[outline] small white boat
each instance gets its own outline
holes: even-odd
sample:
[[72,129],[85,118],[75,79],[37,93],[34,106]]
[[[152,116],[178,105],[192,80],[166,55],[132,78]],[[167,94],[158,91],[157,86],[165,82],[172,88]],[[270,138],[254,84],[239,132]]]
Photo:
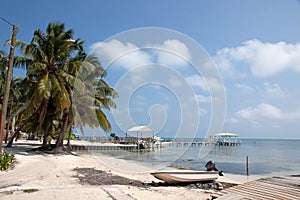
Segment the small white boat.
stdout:
[[180,170],[176,171],[164,171],[151,173],[151,175],[152,175],[157,178],[164,181],[169,184],[187,183],[204,182],[208,182],[213,181],[217,179],[219,175],[219,172],[217,171],[193,171],[183,170]]

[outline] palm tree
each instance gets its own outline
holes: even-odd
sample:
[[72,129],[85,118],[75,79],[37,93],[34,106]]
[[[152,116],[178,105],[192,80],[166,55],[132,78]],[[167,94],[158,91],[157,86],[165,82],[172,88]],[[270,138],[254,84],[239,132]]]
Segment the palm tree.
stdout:
[[68,63],[69,67],[69,74],[75,74],[77,79],[72,79],[71,89],[70,93],[72,101],[70,109],[65,111],[63,118],[62,128],[58,137],[56,144],[57,147],[62,146],[64,135],[68,133],[68,150],[71,150],[70,140],[70,136],[73,126],[83,130],[83,126],[97,127],[101,127],[104,131],[109,132],[111,129],[111,125],[102,109],[110,110],[112,108],[116,108],[116,105],[113,100],[117,95],[117,92],[104,81],[106,74],[105,70],[102,68],[97,58],[93,56],[87,56],[84,52],[79,52],[77,56]]
[[[21,98],[20,85],[23,80],[22,78],[15,77],[11,80],[8,103],[7,108],[7,115],[11,114],[14,110],[16,110],[19,103],[18,104],[20,96]],[[2,51],[0,51],[0,93],[1,99],[0,97],[1,106],[3,103],[3,97],[5,92],[5,88],[4,88],[7,71],[6,68],[7,68],[9,59],[7,55]],[[4,123],[4,128],[7,124],[6,132],[5,141],[6,144],[10,127],[13,128],[15,123],[10,120],[5,120],[7,121],[5,125]],[[20,61],[19,57],[15,57],[14,60],[14,64],[18,63]],[[0,110],[2,111],[2,107]]]
[[[75,60],[83,60],[80,63],[80,67],[77,72],[77,79],[75,80],[74,87],[72,91],[72,108],[69,112],[68,120],[70,121],[68,128],[68,133],[70,134],[73,126],[78,128],[83,131],[84,126],[97,127],[101,127],[104,131],[109,132],[111,129],[111,125],[102,109],[110,110],[112,108],[117,108],[113,100],[117,96],[117,92],[107,84],[104,80],[106,73],[95,56],[86,56],[85,54],[81,54]],[[68,146],[70,150],[71,148],[70,143],[68,139]]]
[[30,58],[32,62],[27,71],[26,78],[33,86],[29,88],[30,100],[29,98],[30,104],[25,111],[27,113],[32,116],[34,115],[38,115],[37,121],[39,125],[36,130],[42,131],[45,139],[46,139],[50,128],[54,120],[62,120],[69,109],[71,105],[70,92],[72,88],[72,79],[75,79],[74,75],[69,73],[69,63],[75,53],[83,50],[82,44],[82,40],[73,40],[73,31],[71,30],[65,31],[64,24],[53,23],[49,23],[45,34],[39,29],[34,32],[33,38],[30,44],[20,43],[19,44],[23,52],[25,57]]
[[[26,93],[27,97],[27,106],[22,115],[32,119],[25,129],[37,132],[41,132],[44,136],[44,146],[48,135],[51,131],[55,130],[57,139],[56,144],[56,150],[63,149],[63,143],[64,135],[71,132],[71,128],[76,118],[72,115],[78,115],[78,108],[74,108],[72,101],[75,81],[82,83],[83,91],[76,100],[77,103],[84,99],[94,102],[94,106],[90,106],[89,109],[95,110],[98,120],[94,121],[90,117],[83,116],[84,124],[94,126],[98,123],[106,131],[110,130],[110,125],[102,109],[108,109],[115,106],[112,99],[117,93],[102,79],[106,74],[94,57],[89,59],[83,51],[83,42],[79,39],[73,41],[73,30],[65,31],[64,24],[54,23],[49,23],[45,34],[39,29],[35,31],[31,43],[27,44],[19,41],[18,44],[25,56],[24,63],[27,63],[28,68],[26,76],[27,85],[31,86]],[[87,70],[91,65],[94,69],[95,74],[90,74],[89,77],[80,78],[76,77],[80,70]],[[90,91],[96,88],[95,96],[90,95]],[[90,82],[83,82],[88,80]]]
[[[10,93],[9,98],[8,104],[8,108],[7,112],[9,116],[10,115],[18,109],[20,102],[21,104],[22,94],[21,85],[23,81],[23,78],[18,77],[14,77],[11,81]],[[7,122],[7,126],[5,139],[5,143],[7,143],[9,133],[9,129],[13,135],[14,131],[15,123],[15,120],[10,120]]]

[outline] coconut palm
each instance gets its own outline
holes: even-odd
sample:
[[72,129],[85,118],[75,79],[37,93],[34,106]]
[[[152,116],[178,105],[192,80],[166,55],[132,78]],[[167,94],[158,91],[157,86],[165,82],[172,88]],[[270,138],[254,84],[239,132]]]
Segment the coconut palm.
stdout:
[[104,80],[106,73],[104,69],[101,66],[98,60],[93,56],[80,55],[78,60],[82,60],[80,67],[77,73],[77,78],[74,84],[74,88],[72,92],[72,109],[69,114],[70,123],[68,128],[69,134],[73,126],[77,127],[83,131],[84,126],[88,126],[93,128],[100,127],[107,132],[111,130],[111,125],[102,109],[108,110],[108,111],[112,108],[117,108],[113,100],[117,96],[117,92],[107,84]]
[[[20,86],[23,79],[18,77],[14,77],[11,81],[8,101],[7,110],[8,115],[15,111],[17,108],[19,103],[19,99],[21,98]],[[3,51],[0,51],[0,85],[1,107],[3,103],[3,98],[5,91],[5,82],[7,71],[6,69],[8,65],[8,61],[9,59]],[[10,120],[7,120],[7,124],[8,124],[6,130],[5,142],[7,143],[8,134],[10,128],[14,127],[14,123]],[[16,63],[20,60],[17,56],[15,59],[15,63]]]
[[24,56],[31,59],[32,63],[27,70],[26,79],[30,82],[32,86],[29,90],[30,99],[29,100],[30,104],[25,111],[30,115],[38,115],[37,121],[39,125],[36,130],[42,130],[44,135],[48,136],[48,128],[50,127],[53,120],[58,120],[62,119],[63,113],[69,109],[71,101],[69,97],[70,86],[70,74],[67,74],[66,66],[75,51],[80,51],[82,48],[80,40],[74,41],[72,40],[73,34],[72,30],[65,31],[63,24],[49,23],[45,34],[39,29],[34,32],[33,38],[30,44],[19,43],[22,51],[23,49]]
[[73,90],[70,92],[72,101],[72,105],[70,110],[66,110],[63,120],[62,130],[60,132],[57,142],[57,146],[59,146],[63,143],[64,134],[68,134],[68,146],[69,150],[71,149],[70,140],[70,135],[73,127],[81,128],[82,132],[84,126],[96,127],[100,127],[107,132],[111,130],[111,125],[105,114],[102,109],[109,110],[112,108],[117,108],[113,100],[117,96],[117,92],[107,84],[104,80],[106,73],[95,56],[88,56],[84,53],[79,53],[73,60],[70,64],[72,67],[70,73],[74,73],[74,69],[76,69],[76,78],[73,86]]
[[[22,89],[21,85],[23,81],[23,78],[18,77],[14,77],[11,81],[10,93],[8,103],[8,108],[7,112],[9,116],[19,108],[19,105],[22,101]],[[7,143],[9,133],[9,129],[12,134],[14,133],[15,121],[16,120],[9,120],[7,123],[7,129],[5,139],[5,143]]]
[[[102,109],[108,109],[115,106],[112,100],[116,92],[106,84],[102,79],[105,73],[95,58],[91,59],[86,56],[83,51],[83,42],[79,39],[73,41],[73,30],[65,31],[64,24],[54,23],[49,23],[45,34],[39,29],[35,31],[31,43],[27,44],[19,41],[18,44],[27,59],[25,63],[31,63],[27,70],[26,79],[30,87],[26,93],[28,98],[28,105],[25,109],[23,115],[32,118],[31,123],[28,124],[27,129],[36,132],[41,132],[44,136],[44,145],[50,130],[54,129],[57,134],[56,149],[63,148],[63,143],[64,135],[71,132],[71,128],[75,121],[72,103],[74,85],[75,81],[80,82],[84,91],[76,101],[80,102],[80,98],[92,100],[95,106],[90,106],[90,108],[96,111],[98,120],[94,121],[90,118],[83,117],[85,124],[95,126],[98,124],[106,131],[110,130],[110,125]],[[85,80],[76,76],[80,70],[86,70],[88,65],[98,69],[94,70],[95,74],[90,74],[90,77],[85,77]],[[96,88],[96,96],[91,96],[89,92]],[[90,82],[84,82],[89,78]],[[79,112],[75,111],[76,116]]]

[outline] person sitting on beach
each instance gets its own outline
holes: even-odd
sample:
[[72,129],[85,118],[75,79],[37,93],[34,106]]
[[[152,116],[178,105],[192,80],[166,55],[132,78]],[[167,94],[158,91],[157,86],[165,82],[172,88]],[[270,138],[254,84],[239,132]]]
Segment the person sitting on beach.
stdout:
[[214,161],[211,161],[211,160],[207,162],[205,166],[207,169],[207,171],[219,171],[219,174],[221,176],[223,176],[223,171],[220,171],[216,168]]

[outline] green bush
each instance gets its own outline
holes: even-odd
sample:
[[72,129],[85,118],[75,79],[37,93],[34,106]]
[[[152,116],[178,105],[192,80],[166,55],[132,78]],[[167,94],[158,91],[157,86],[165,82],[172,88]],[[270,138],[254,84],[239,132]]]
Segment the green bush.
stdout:
[[[75,138],[75,134],[72,133],[70,137],[70,140],[74,140]],[[68,134],[65,134],[64,139],[67,140],[68,138]]]
[[0,170],[3,171],[9,169],[9,168],[15,159],[15,155],[13,154],[14,153],[10,154],[5,151],[4,151],[0,157]]

